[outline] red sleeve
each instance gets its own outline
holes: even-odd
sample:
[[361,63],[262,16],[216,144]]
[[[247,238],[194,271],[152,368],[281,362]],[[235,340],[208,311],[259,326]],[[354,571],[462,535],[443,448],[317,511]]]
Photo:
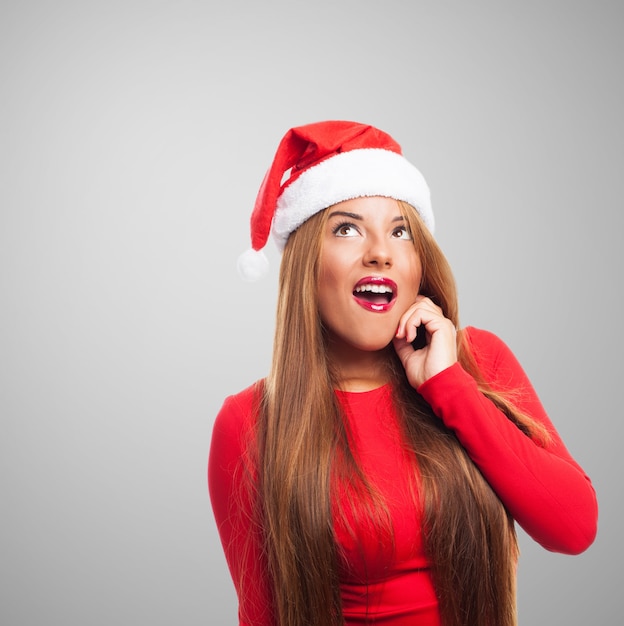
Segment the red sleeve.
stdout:
[[248,457],[246,441],[250,434],[254,392],[251,388],[239,394],[227,398],[217,416],[213,427],[208,464],[208,483],[211,502],[223,548],[239,601],[238,617],[240,626],[271,626],[275,623],[270,600],[266,560],[263,554],[261,535],[255,522],[253,501],[248,482],[255,472],[247,461]]
[[527,533],[548,550],[576,555],[588,548],[594,540],[597,529],[597,504],[595,492],[589,479],[567,450],[548,417],[524,371],[508,347],[492,333],[469,327],[468,336],[480,368],[494,390],[515,389],[519,392],[517,403],[519,409],[545,425],[551,435],[551,442],[544,448],[523,433],[479,391],[473,378],[457,363],[422,384],[417,390],[432,407],[435,413],[452,430],[513,517]]

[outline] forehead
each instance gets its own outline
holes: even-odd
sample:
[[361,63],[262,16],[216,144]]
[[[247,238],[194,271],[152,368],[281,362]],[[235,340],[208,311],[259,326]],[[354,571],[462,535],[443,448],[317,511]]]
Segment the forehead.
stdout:
[[329,217],[336,215],[348,215],[354,218],[363,220],[384,219],[402,219],[403,216],[401,208],[397,200],[390,198],[378,196],[360,197],[343,201],[332,206],[328,210]]

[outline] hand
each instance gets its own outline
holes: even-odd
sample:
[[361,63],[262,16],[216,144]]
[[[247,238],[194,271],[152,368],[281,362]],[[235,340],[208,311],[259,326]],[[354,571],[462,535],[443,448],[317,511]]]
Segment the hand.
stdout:
[[[451,321],[444,316],[441,308],[433,303],[429,298],[419,295],[414,303],[401,317],[393,344],[406,372],[408,380],[412,386],[416,388],[430,378],[450,366],[457,362],[456,329]],[[427,344],[423,349],[415,350],[410,343],[415,339],[417,330],[420,325],[425,325]]]

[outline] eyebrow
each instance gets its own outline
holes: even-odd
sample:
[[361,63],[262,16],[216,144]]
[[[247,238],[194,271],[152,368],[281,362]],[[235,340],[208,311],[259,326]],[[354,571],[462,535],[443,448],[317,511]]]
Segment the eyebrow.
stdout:
[[[354,213],[343,211],[334,211],[329,215],[329,219],[335,216],[341,216],[350,218],[356,220],[362,221],[365,219],[362,215]],[[395,222],[401,221],[405,221],[404,215],[400,215],[393,218],[392,221]]]

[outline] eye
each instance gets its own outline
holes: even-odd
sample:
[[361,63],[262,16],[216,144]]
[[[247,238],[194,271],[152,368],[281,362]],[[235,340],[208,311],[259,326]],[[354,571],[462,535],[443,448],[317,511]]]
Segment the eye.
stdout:
[[394,238],[401,239],[411,240],[412,238],[411,233],[407,227],[408,226],[399,226],[392,231],[392,235]]
[[341,222],[332,229],[333,234],[339,237],[356,237],[359,233],[356,226],[349,222]]

